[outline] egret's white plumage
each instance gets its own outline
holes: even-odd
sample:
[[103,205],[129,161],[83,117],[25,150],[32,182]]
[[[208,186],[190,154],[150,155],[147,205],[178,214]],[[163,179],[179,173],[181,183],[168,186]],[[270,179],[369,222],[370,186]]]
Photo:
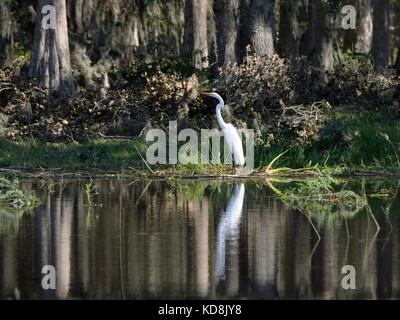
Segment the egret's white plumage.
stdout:
[[[216,253],[215,276],[217,281],[225,278],[225,272],[226,268],[225,266],[227,254],[226,255],[226,250],[228,250],[228,255],[234,251],[233,245],[237,246],[238,244],[240,228],[240,224],[245,192],[245,188],[244,184],[238,184],[234,186],[233,192],[227,206],[226,210],[223,214],[218,226],[216,244]],[[227,242],[231,242],[229,246],[226,245]]]
[[233,156],[234,164],[242,166],[245,164],[245,160],[244,155],[242,143],[241,139],[237,130],[232,124],[228,124],[224,121],[222,117],[221,112],[225,105],[224,101],[220,95],[216,93],[208,93],[204,95],[206,95],[214,98],[218,100],[219,102],[216,108],[216,112],[217,120],[222,131],[223,131],[224,137],[226,142],[229,147],[231,155]]

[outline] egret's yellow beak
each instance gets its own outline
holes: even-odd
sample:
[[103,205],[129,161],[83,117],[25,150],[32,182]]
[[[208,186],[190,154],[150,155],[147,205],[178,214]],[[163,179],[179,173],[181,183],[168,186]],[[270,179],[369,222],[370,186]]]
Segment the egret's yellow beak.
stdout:
[[210,93],[208,92],[204,92],[199,94],[202,96],[210,96]]

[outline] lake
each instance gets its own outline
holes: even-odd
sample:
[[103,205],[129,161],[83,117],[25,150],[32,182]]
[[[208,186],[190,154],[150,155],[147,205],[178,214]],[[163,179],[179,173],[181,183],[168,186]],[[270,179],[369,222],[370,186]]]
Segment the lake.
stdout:
[[[0,299],[9,299],[269,299],[400,299],[400,194],[397,180],[365,178],[342,180],[332,188],[328,196],[321,199],[318,183],[313,183],[303,188],[303,182],[289,181],[244,180],[230,181],[136,181],[114,178],[80,179],[59,178],[52,180],[27,179],[21,181],[23,190],[36,192],[42,204],[33,210],[25,211],[0,203]],[[53,290],[42,289],[42,268],[47,265],[55,266],[57,287]],[[345,288],[349,280],[348,265],[354,272],[354,288]]]

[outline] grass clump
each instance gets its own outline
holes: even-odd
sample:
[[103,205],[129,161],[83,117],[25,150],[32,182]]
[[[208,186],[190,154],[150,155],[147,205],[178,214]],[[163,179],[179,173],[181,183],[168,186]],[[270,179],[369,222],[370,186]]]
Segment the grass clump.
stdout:
[[287,187],[282,191],[274,189],[284,203],[289,207],[300,211],[312,219],[316,221],[319,226],[327,224],[341,218],[351,218],[368,206],[367,200],[363,197],[348,189],[340,189],[338,180],[331,176],[326,174],[319,174],[312,178],[299,182]]
[[35,194],[31,192],[26,192],[21,189],[20,188],[18,179],[10,180],[4,177],[0,176],[0,204],[5,203],[15,209],[33,209],[39,204],[39,200]]

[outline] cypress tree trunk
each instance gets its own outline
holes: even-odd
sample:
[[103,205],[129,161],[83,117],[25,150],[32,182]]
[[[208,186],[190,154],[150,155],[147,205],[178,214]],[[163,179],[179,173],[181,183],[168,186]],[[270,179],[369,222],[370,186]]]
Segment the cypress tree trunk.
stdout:
[[239,58],[238,51],[239,35],[240,17],[239,6],[240,0],[216,0],[214,3],[214,10],[216,29],[218,65],[239,63]]
[[185,21],[184,44],[185,51],[191,56],[193,65],[197,68],[200,69],[208,67],[208,48],[207,25],[208,0],[186,0],[185,7]]
[[400,77],[400,2],[397,2],[395,6],[394,6],[396,14],[395,19],[396,32],[397,40],[397,57],[395,63],[395,68],[397,75],[399,75]]
[[372,55],[374,62],[374,68],[376,72],[381,74],[385,73],[389,63],[390,54],[389,39],[389,0],[374,0],[373,25],[372,53]]
[[353,0],[347,3],[353,5],[356,9],[357,14],[356,21],[356,29],[343,30],[344,34],[344,50],[350,50],[358,53],[362,53],[366,54],[370,52],[371,48],[372,40],[372,32],[373,28],[372,17],[372,9],[371,0]]
[[309,0],[309,24],[303,39],[305,43],[304,47],[306,52],[303,52],[307,57],[313,67],[320,72],[324,73],[333,69],[333,40],[334,34],[332,21],[327,12],[326,3],[322,0]]
[[373,28],[372,15],[372,9],[371,0],[358,0],[358,13],[359,11],[358,18],[359,24],[356,30],[356,37],[355,48],[356,52],[363,53],[369,53],[371,49],[372,41],[372,32]]
[[289,59],[297,57],[299,54],[299,42],[300,36],[298,24],[297,13],[298,15],[300,0],[282,0],[280,6],[280,12],[279,35],[279,48],[280,54],[284,57]]
[[251,52],[257,55],[270,55],[274,53],[275,21],[274,14],[275,4],[275,0],[242,0],[242,13],[241,11],[242,19],[242,39],[243,43],[241,45],[243,55],[246,53],[246,49],[250,44]]
[[[34,45],[29,73],[30,77],[35,78],[38,85],[48,89],[50,93],[56,93],[59,97],[64,98],[72,97],[76,94],[74,82],[71,69],[67,22],[67,17],[66,4],[65,0],[38,0],[37,17]],[[47,5],[54,6],[56,14],[56,20],[55,29],[50,28],[46,30],[42,25],[42,20],[48,13],[42,14],[42,8]]]
[[14,28],[13,27],[14,23],[12,18],[11,9],[11,4],[10,0],[1,0],[0,3],[0,67],[4,67],[7,63],[8,60],[12,54]]
[[208,52],[209,59],[209,63],[213,65],[214,66],[214,70],[215,72],[217,65],[218,67],[218,56],[217,49],[218,51],[217,40],[217,32],[216,25],[215,16],[213,8],[214,8],[214,3],[219,0],[210,0],[209,4],[208,19],[208,44],[209,54]]

